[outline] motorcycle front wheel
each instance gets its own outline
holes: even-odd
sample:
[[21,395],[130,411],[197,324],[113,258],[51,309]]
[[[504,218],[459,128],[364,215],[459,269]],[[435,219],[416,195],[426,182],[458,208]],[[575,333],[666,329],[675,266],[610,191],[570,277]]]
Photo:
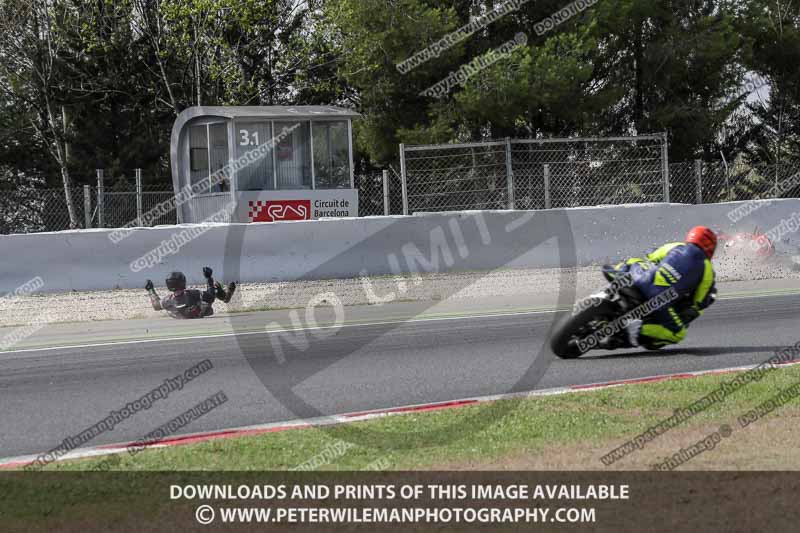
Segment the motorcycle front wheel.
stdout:
[[560,319],[554,328],[550,341],[550,348],[557,357],[564,359],[571,359],[578,358],[589,350],[597,347],[596,343],[582,349],[578,342],[580,340],[584,341],[592,336],[599,328],[615,319],[618,314],[616,306],[608,300],[602,300],[596,305],[589,306],[576,313],[569,313]]

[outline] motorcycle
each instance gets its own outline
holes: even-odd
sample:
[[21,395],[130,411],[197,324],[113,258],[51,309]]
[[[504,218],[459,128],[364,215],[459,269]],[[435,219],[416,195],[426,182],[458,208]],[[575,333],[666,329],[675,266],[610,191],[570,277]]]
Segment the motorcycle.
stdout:
[[[625,327],[609,327],[620,322],[615,322],[643,303],[644,299],[639,290],[633,286],[628,274],[614,269],[606,264],[602,272],[610,285],[601,291],[593,294],[576,304],[573,312],[561,318],[555,327],[550,340],[551,349],[556,356],[563,359],[574,359],[593,349],[614,349],[629,346]],[[603,333],[604,328],[611,331],[610,336]]]
[[[550,340],[551,349],[555,355],[563,359],[574,359],[593,349],[611,350],[631,347],[626,326],[635,316],[640,318],[643,324],[658,323],[657,318],[648,311],[640,309],[637,313],[628,314],[647,303],[643,295],[634,285],[631,276],[625,271],[617,270],[607,264],[601,271],[610,285],[605,289],[589,296],[577,303],[572,313],[561,318],[555,327]],[[690,294],[677,295],[669,304],[685,324],[689,324],[699,316],[699,312],[694,308]],[[639,338],[640,346],[648,350],[660,350],[660,346],[643,341]],[[716,288],[709,294],[712,301],[716,298]]]

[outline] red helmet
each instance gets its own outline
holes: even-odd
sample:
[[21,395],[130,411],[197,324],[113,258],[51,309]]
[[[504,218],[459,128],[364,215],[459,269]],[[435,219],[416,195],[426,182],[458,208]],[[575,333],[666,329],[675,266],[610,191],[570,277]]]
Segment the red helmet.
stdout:
[[686,236],[685,242],[694,244],[700,247],[705,253],[709,259],[713,256],[717,243],[717,237],[713,231],[707,227],[703,226],[696,226],[689,231]]

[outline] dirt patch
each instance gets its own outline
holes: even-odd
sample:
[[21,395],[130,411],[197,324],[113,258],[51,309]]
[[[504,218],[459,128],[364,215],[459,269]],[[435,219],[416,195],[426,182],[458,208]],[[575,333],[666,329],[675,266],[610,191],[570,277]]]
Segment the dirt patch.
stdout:
[[[398,284],[403,283],[404,290],[396,301],[437,301],[510,296],[517,297],[531,296],[531,302],[545,300],[554,301],[558,293],[560,280],[575,285],[577,295],[583,296],[603,287],[604,282],[596,266],[573,269],[518,269],[440,274],[424,274],[418,277],[384,276],[367,279],[345,279],[241,284],[232,302],[227,305],[220,302],[215,303],[215,312],[220,313],[305,307],[314,296],[330,291],[334,292],[344,305],[365,305],[374,302],[374,298],[398,291]],[[40,323],[79,322],[101,320],[120,320],[161,317],[163,313],[153,311],[144,290],[117,289],[113,290],[39,294],[0,300],[0,327]],[[800,280],[800,273],[776,263],[753,264],[723,257],[715,263],[718,282],[746,280]],[[164,295],[167,290],[163,287],[157,287],[159,294]],[[453,287],[465,287],[453,295]]]
[[[344,305],[364,305],[372,303],[365,287],[367,283],[372,294],[378,297],[398,291],[398,283],[403,282],[405,291],[396,301],[434,301],[501,296],[529,296],[556,295],[562,274],[558,269],[510,269],[493,272],[471,272],[444,274],[423,274],[417,278],[388,276],[371,278],[366,282],[359,279],[349,279],[241,284],[230,304],[215,303],[216,314],[234,312],[305,307],[315,296],[325,292],[333,291]],[[0,314],[0,326],[13,326],[34,323],[40,320],[47,323],[161,317],[163,313],[153,311],[145,290],[118,290],[41,294],[14,298],[13,301],[0,302],[0,307],[14,311]],[[602,281],[595,268],[574,270],[574,275],[565,277],[587,292],[602,286]],[[160,295],[166,294],[165,287],[156,287]],[[465,287],[453,295],[453,287]]]
[[[676,428],[647,444],[645,448],[629,455],[608,467],[601,462],[600,458],[623,443],[622,439],[609,440],[600,442],[549,446],[539,450],[515,454],[488,461],[469,461],[431,465],[429,470],[552,470],[556,471],[589,470],[650,470],[653,464],[673,455],[683,448],[687,448],[720,428],[720,424],[704,424],[695,427]],[[800,470],[800,448],[796,445],[800,437],[800,410],[791,410],[757,422],[745,428],[739,428],[734,419],[725,422],[732,428],[732,434],[719,442],[714,449],[705,451],[680,466],[676,470],[689,471],[730,470],[769,471]]]

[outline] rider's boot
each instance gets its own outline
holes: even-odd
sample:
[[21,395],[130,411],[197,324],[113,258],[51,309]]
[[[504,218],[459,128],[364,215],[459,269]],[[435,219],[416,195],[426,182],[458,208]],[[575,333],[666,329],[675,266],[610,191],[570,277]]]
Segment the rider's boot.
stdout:
[[236,288],[236,284],[232,282],[227,285],[227,290],[220,282],[216,282],[215,286],[215,290],[216,298],[226,303],[230,302],[233,296],[234,292]]
[[602,339],[599,343],[599,347],[603,349],[611,350],[623,348],[632,348],[640,346],[639,339],[639,334],[641,330],[642,322],[641,320],[633,320],[628,323],[625,329],[618,334]]
[[230,302],[232,298],[236,288],[236,284],[234,282],[230,282],[227,287],[223,300],[223,302],[228,303]]
[[635,320],[631,320],[625,328],[627,333],[628,341],[631,347],[637,347],[640,345],[639,340],[639,335],[641,331],[642,325],[642,320],[637,319]]

